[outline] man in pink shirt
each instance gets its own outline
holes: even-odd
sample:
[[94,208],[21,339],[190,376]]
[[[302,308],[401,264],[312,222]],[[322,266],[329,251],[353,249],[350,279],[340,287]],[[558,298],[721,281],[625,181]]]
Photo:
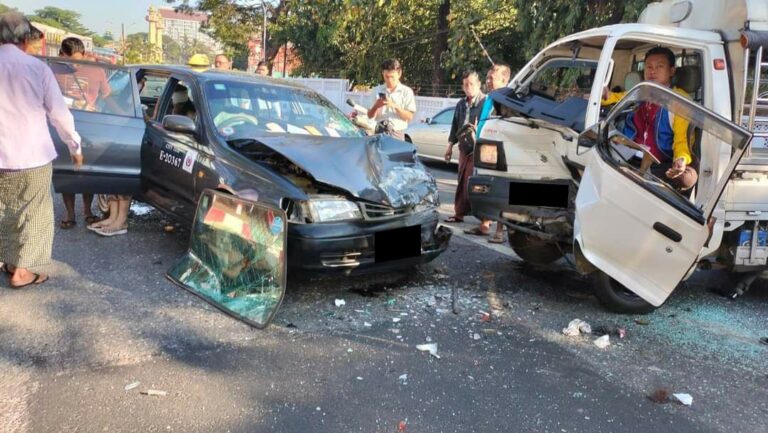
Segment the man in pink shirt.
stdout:
[[24,52],[30,38],[31,28],[29,21],[18,12],[8,12],[0,16],[0,119],[0,260],[3,264],[2,270],[9,275],[11,287],[18,288],[47,281],[48,277],[37,269],[50,263],[53,238],[53,203],[51,194],[52,162],[57,155],[48,127],[49,121],[69,149],[75,168],[79,168],[83,162],[79,136],[74,127],[74,121],[52,72],[46,64]]

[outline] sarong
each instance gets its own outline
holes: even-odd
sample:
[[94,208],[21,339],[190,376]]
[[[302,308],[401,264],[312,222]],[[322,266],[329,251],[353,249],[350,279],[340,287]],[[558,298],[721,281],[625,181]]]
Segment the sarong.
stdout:
[[54,214],[51,190],[52,174],[52,165],[48,164],[42,167],[13,171],[0,170],[0,261],[20,268],[32,269],[50,264],[54,230]]
[[468,192],[468,182],[474,171],[473,154],[467,155],[460,151],[458,174],[458,183],[454,201],[454,215],[461,218],[469,214],[471,210]]

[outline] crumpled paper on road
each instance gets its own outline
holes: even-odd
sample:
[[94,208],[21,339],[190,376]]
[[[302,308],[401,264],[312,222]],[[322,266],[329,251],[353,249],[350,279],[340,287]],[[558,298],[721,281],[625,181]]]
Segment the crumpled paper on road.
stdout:
[[586,322],[580,319],[574,319],[569,323],[567,327],[562,330],[562,333],[567,336],[578,336],[582,334],[591,334],[592,330],[591,326]]

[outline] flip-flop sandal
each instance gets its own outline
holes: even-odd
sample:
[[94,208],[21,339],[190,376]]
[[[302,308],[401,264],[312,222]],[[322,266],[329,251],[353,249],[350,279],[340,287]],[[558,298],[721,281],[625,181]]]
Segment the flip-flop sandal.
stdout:
[[488,232],[484,232],[483,230],[478,227],[472,227],[474,228],[464,230],[464,233],[467,234],[479,236],[485,236],[489,234]]
[[76,221],[72,220],[62,220],[60,223],[60,228],[66,230],[73,228],[76,224]]
[[460,222],[464,222],[463,218],[459,218],[455,216],[451,216],[451,217],[445,219],[444,222],[455,223]]
[[85,222],[89,225],[100,221],[102,220],[98,217],[94,215],[89,216],[85,217]]
[[4,263],[0,267],[0,272],[7,274],[7,275],[12,276],[14,272],[10,270],[8,264]]
[[487,242],[496,244],[500,244],[504,243],[504,239],[503,235],[499,236],[493,235],[487,240]]
[[45,282],[49,279],[49,277],[45,275],[36,274],[32,274],[36,276],[33,280],[27,283],[19,285],[15,285],[11,284],[10,287],[14,289],[19,289],[35,284],[41,284]]
[[127,234],[128,231],[126,226],[126,228],[122,228],[115,230],[106,230],[103,228],[99,228],[93,230],[98,234],[106,237],[110,237],[120,235]]

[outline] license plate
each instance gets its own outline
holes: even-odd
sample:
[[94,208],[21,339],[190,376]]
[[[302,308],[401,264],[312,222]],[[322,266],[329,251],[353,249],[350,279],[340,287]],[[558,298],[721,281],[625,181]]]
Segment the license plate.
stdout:
[[377,263],[421,256],[421,226],[413,226],[378,232],[375,235],[375,260]]

